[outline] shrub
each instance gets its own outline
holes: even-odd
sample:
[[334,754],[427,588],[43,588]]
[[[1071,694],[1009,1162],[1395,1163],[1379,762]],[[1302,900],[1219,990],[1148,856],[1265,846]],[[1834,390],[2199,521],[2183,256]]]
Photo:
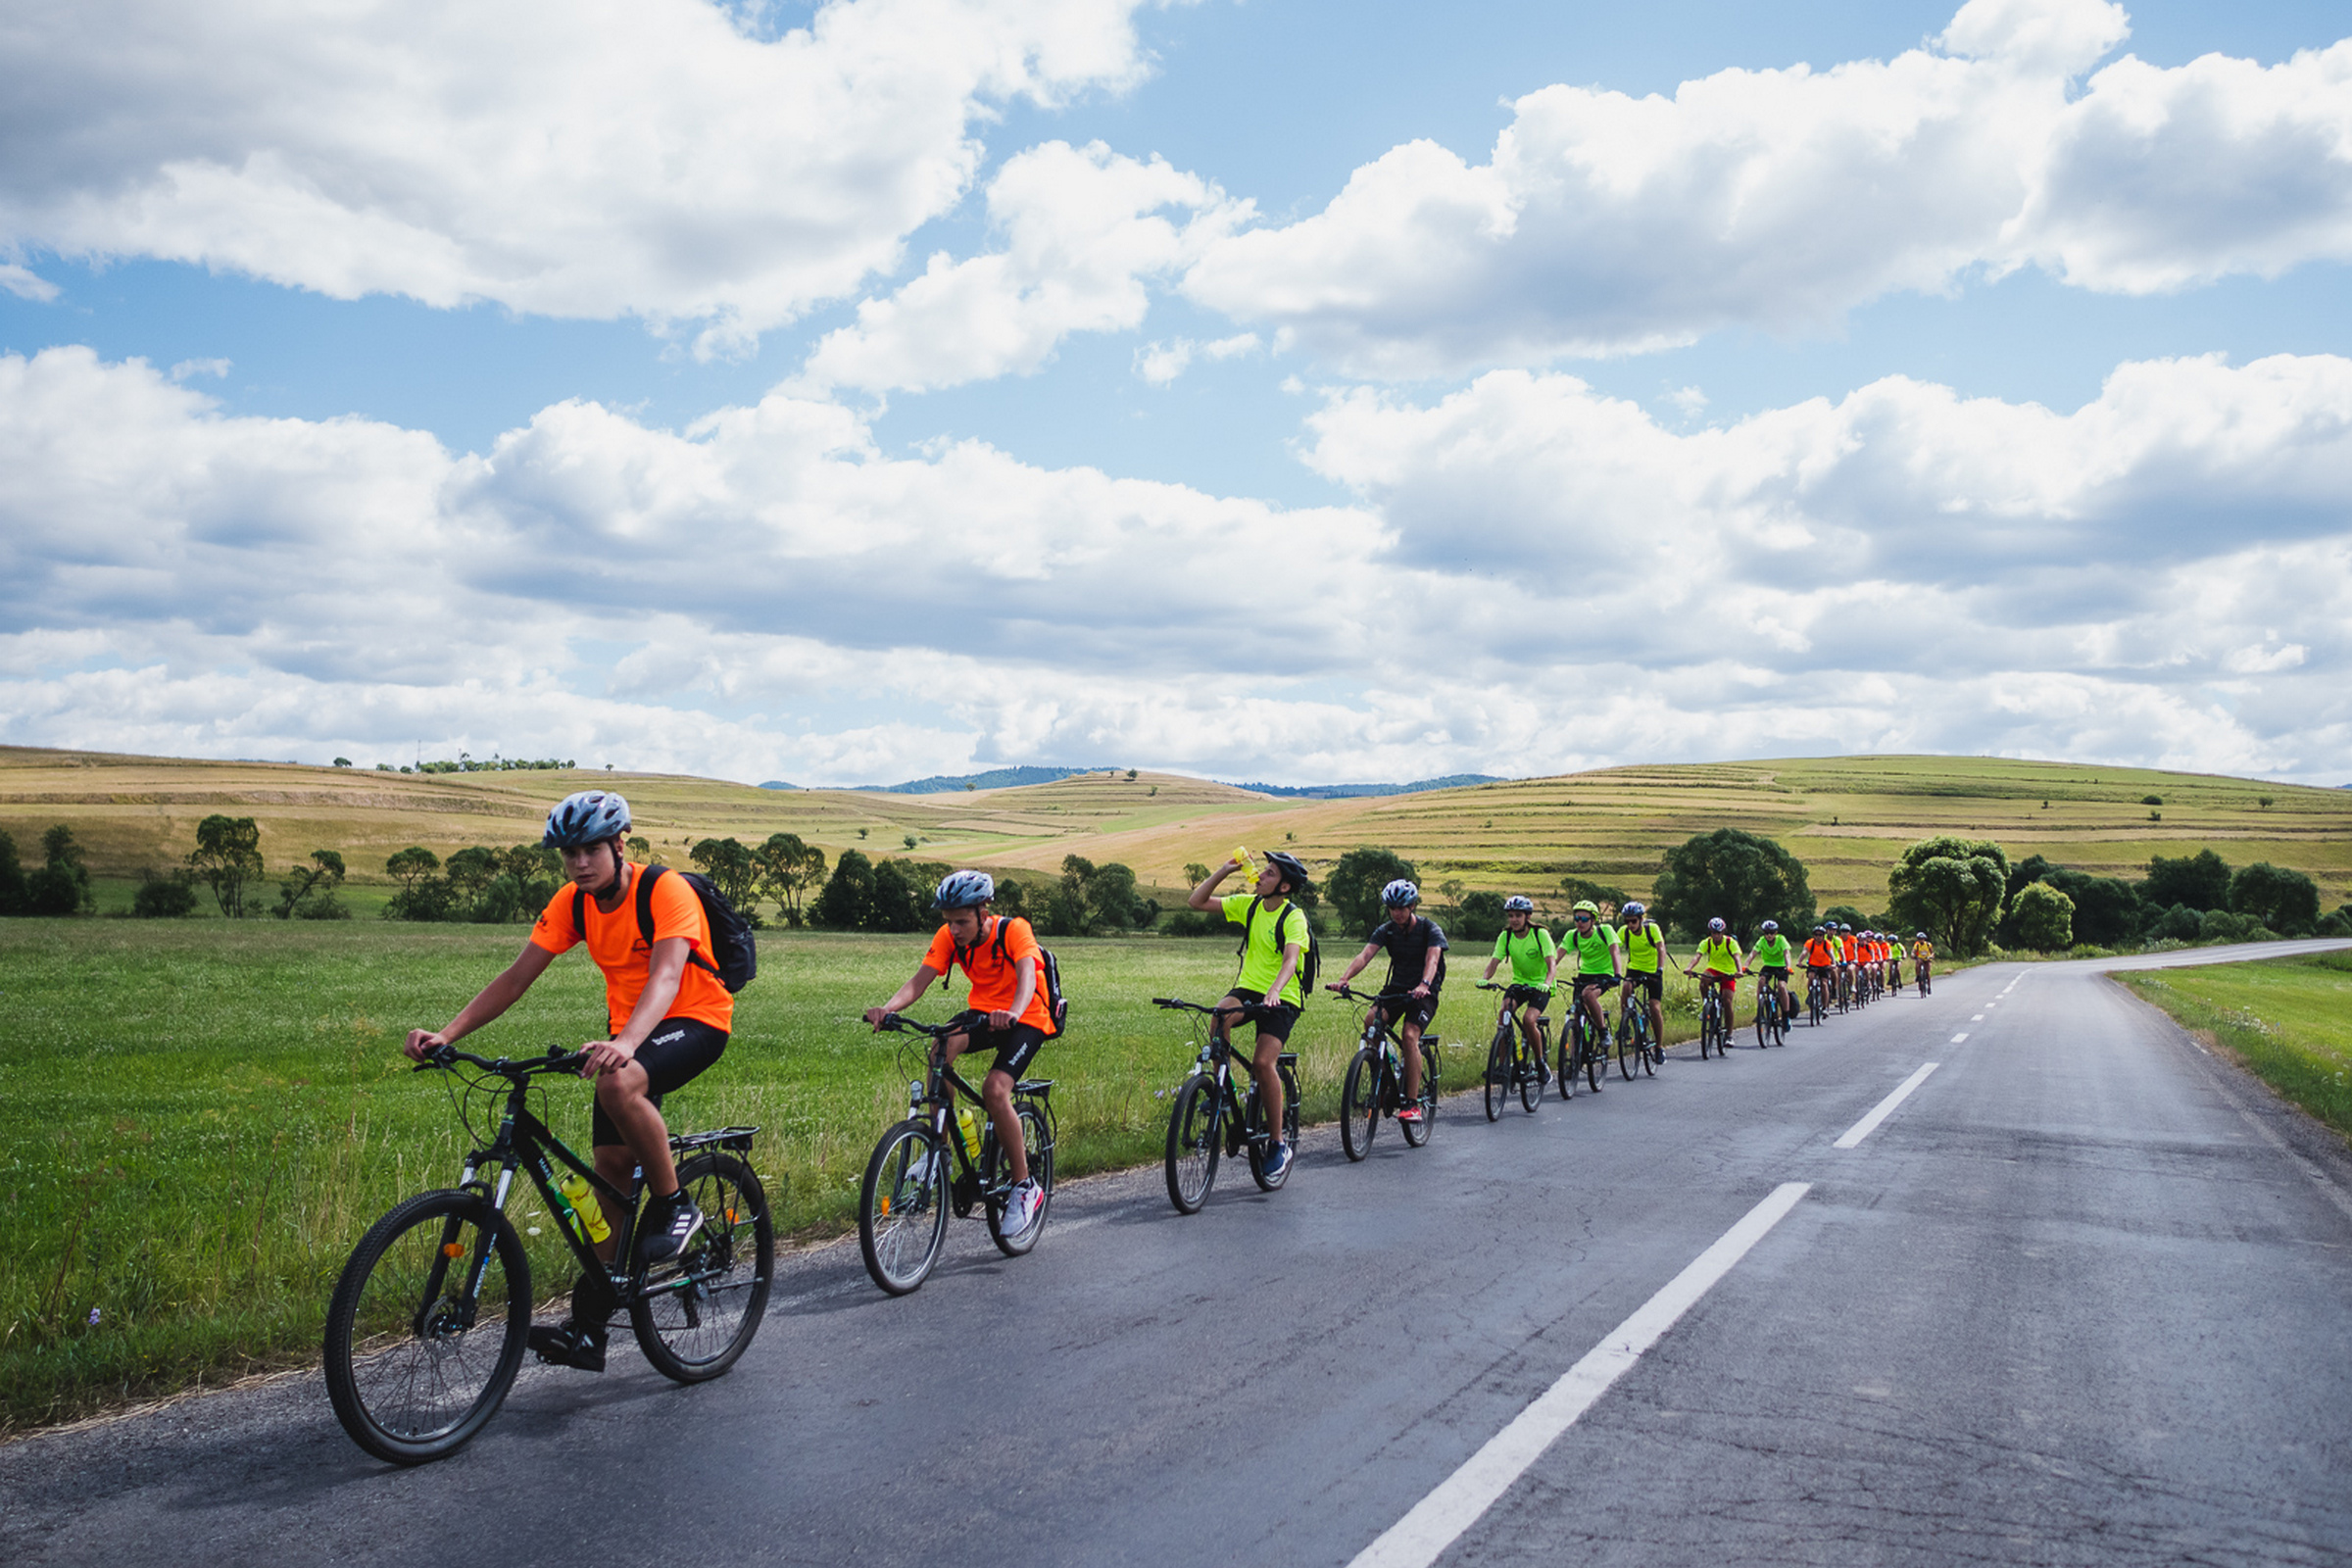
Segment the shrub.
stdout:
[[2036,882],[2022,889],[2013,907],[2008,927],[2021,945],[2042,953],[2063,952],[2073,945],[2074,903],[2065,893],[2045,882]]
[[150,873],[133,894],[132,915],[143,918],[180,918],[192,915],[197,906],[197,898],[193,884],[183,872],[158,878]]
[[2276,931],[2292,932],[2308,929],[2320,921],[2320,889],[2307,873],[2258,861],[2237,871],[2229,883],[2229,907],[2232,912],[2248,915]]
[[1381,891],[1390,881],[1402,878],[1419,882],[1419,875],[1413,863],[1386,849],[1362,848],[1344,853],[1325,879],[1325,892],[1336,912],[1343,932],[1368,932],[1382,916]]

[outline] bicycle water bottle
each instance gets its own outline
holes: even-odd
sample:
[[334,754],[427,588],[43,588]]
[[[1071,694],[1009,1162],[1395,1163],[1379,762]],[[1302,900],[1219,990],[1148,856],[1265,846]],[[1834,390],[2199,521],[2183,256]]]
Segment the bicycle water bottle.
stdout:
[[1240,862],[1240,867],[1248,879],[1254,881],[1258,871],[1250,858],[1246,847],[1237,846],[1234,852],[1234,858]]
[[611,1238],[611,1229],[600,1202],[584,1177],[567,1169],[559,1181],[558,1188],[573,1208],[592,1244],[602,1244]]
[[977,1159],[980,1152],[982,1135],[980,1118],[977,1112],[967,1105],[958,1108],[957,1119],[965,1151],[970,1157]]

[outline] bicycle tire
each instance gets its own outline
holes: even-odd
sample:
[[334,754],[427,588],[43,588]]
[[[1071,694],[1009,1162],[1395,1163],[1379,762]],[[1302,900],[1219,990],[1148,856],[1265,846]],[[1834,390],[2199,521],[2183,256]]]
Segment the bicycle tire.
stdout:
[[1565,1030],[1554,1048],[1555,1081],[1560,1099],[1564,1101],[1573,1099],[1573,1080],[1577,1067],[1574,1052],[1574,1022]]
[[1418,1102],[1421,1114],[1417,1121],[1400,1121],[1399,1126],[1408,1147],[1418,1148],[1426,1146],[1432,1136],[1438,1111],[1440,1063],[1437,1053],[1431,1043],[1425,1040],[1419,1043],[1423,1068],[1422,1093]]
[[1601,1090],[1601,1076],[1606,1064],[1606,1054],[1601,1041],[1588,1032],[1580,1048],[1584,1058],[1585,1071],[1589,1086],[1594,1094]]
[[[1044,1200],[1033,1222],[1023,1231],[1009,1234],[1004,1227],[1004,1205],[1001,1200],[986,1203],[986,1217],[990,1235],[1001,1252],[1011,1257],[1021,1256],[1033,1250],[1045,1227],[1053,1195],[1054,1139],[1049,1103],[1024,1096],[1014,1102],[1014,1110],[1020,1125],[1031,1179],[1038,1183]],[[995,1188],[1000,1174],[995,1167],[1004,1158],[999,1147],[992,1145],[983,1174],[983,1187]]]
[[1380,1120],[1380,1078],[1376,1049],[1368,1047],[1359,1050],[1349,1063],[1344,1080],[1342,1109],[1342,1128],[1344,1152],[1350,1162],[1361,1162],[1370,1151]]
[[1164,1161],[1168,1197],[1179,1214],[1199,1213],[1213,1186],[1217,1166],[1222,1151],[1222,1134],[1217,1124],[1215,1080],[1197,1072],[1179,1087],[1171,1110]]
[[1646,1013],[1642,1013],[1637,1023],[1636,1032],[1638,1056],[1645,1076],[1654,1076],[1656,1066],[1661,1054],[1649,1038]]
[[1519,1092],[1523,1109],[1531,1114],[1541,1106],[1544,1085],[1543,1069],[1545,1054],[1545,1043],[1540,1038],[1531,1048],[1521,1039],[1514,1039],[1513,1045],[1519,1077]]
[[[335,1415],[356,1444],[378,1458],[407,1466],[445,1457],[469,1442],[496,1413],[518,1373],[533,1311],[528,1255],[511,1221],[477,1193],[443,1189],[406,1199],[374,1223],[352,1251],[330,1299],[323,1348],[324,1377]],[[469,1306],[453,1296],[452,1266],[460,1257],[480,1262],[482,1290]],[[473,1266],[458,1271],[457,1292]]]
[[926,1120],[910,1118],[888,1129],[871,1154],[861,1185],[858,1215],[860,1248],[869,1276],[887,1294],[900,1297],[920,1288],[942,1253],[949,1210],[948,1170],[951,1154],[936,1140]]
[[1264,1166],[1269,1141],[1255,1135],[1264,1129],[1263,1098],[1252,1092],[1246,1114],[1245,1132],[1251,1135],[1247,1139],[1247,1159],[1253,1180],[1262,1192],[1273,1193],[1285,1185],[1291,1170],[1295,1168],[1298,1119],[1298,1092],[1295,1074],[1286,1066],[1278,1064],[1278,1076],[1285,1090],[1285,1108],[1282,1135],[1293,1149],[1294,1158],[1279,1175],[1269,1176]]
[[1496,1121],[1519,1076],[1519,1054],[1516,1048],[1516,1028],[1506,1023],[1499,1026],[1490,1049],[1484,1090],[1484,1107],[1489,1123]]
[[1636,1075],[1636,1057],[1642,1053],[1627,1020],[1621,1013],[1619,1033],[1615,1045],[1615,1054],[1622,1080],[1630,1082]]
[[761,1321],[773,1275],[773,1221],[761,1183],[747,1162],[732,1153],[705,1150],[679,1166],[678,1179],[706,1219],[681,1257],[658,1267],[630,1303],[630,1322],[642,1354],[662,1375],[685,1385],[704,1382],[726,1373],[749,1347]]

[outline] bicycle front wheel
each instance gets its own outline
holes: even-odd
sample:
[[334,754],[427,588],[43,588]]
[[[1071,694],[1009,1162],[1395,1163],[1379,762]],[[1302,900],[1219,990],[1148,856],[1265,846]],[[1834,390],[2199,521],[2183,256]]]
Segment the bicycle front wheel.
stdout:
[[1399,1122],[1399,1126],[1408,1147],[1420,1148],[1426,1145],[1431,1137],[1438,1112],[1440,1064],[1436,1051],[1428,1041],[1422,1041],[1419,1047],[1422,1059],[1422,1093],[1417,1102],[1421,1113],[1417,1120]]
[[1531,1047],[1515,1039],[1512,1043],[1517,1054],[1520,1098],[1524,1110],[1532,1114],[1540,1106],[1544,1087],[1543,1068],[1546,1052],[1541,1042]]
[[370,1228],[348,1261],[330,1300],[324,1343],[324,1376],[333,1409],[348,1435],[368,1452],[394,1463],[415,1464],[446,1456],[473,1438],[497,1411],[516,1375],[525,1348],[532,1307],[530,1267],[521,1242],[508,1218],[475,1193],[448,1190],[419,1194],[399,1203]]
[[1217,1125],[1217,1091],[1214,1079],[1197,1073],[1179,1087],[1171,1113],[1165,1151],[1166,1190],[1173,1205],[1182,1215],[1199,1212],[1212,1187],[1221,1151],[1221,1131]]
[[861,1251],[869,1275],[887,1295],[907,1295],[922,1284],[943,1250],[948,1211],[948,1154],[924,1120],[911,1118],[888,1130],[871,1154],[860,1191],[859,1233]]
[[[1008,1232],[1004,1224],[1004,1207],[1001,1200],[987,1204],[987,1221],[992,1239],[1005,1256],[1020,1256],[1032,1250],[1042,1235],[1053,1196],[1054,1135],[1050,1114],[1046,1102],[1024,1098],[1015,1102],[1014,1108],[1020,1124],[1030,1178],[1038,1184],[1044,1199],[1033,1221],[1024,1231]],[[985,1183],[993,1187],[999,1179],[998,1164],[1006,1163],[1003,1154],[992,1146],[989,1167],[983,1174]]]
[[1515,1048],[1516,1030],[1507,1023],[1499,1027],[1490,1049],[1484,1085],[1484,1108],[1489,1122],[1497,1120],[1508,1098],[1518,1071],[1518,1054]]
[[1361,1161],[1369,1152],[1380,1121],[1379,1057],[1374,1048],[1364,1048],[1351,1059],[1344,1079],[1342,1109],[1342,1130],[1345,1154],[1352,1162]]
[[1644,1054],[1630,1018],[1621,1017],[1620,1029],[1616,1043],[1617,1062],[1622,1078],[1629,1082],[1635,1077],[1637,1060]]
[[671,1380],[692,1385],[726,1373],[749,1347],[761,1321],[773,1275],[773,1222],[762,1186],[747,1162],[732,1153],[706,1150],[680,1165],[677,1176],[706,1221],[679,1258],[655,1270],[630,1304],[631,1325],[647,1361]]

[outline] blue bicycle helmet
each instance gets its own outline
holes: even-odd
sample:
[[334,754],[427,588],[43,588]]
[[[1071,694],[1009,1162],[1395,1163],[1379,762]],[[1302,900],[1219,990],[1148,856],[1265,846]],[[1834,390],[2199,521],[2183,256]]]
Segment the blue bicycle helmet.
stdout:
[[571,794],[550,811],[542,838],[543,848],[583,848],[625,835],[631,825],[630,809],[624,798],[611,791],[593,790]]
[[1503,906],[1505,913],[1518,912],[1532,913],[1535,907],[1532,900],[1524,896],[1513,896],[1505,900]]
[[975,907],[993,901],[995,891],[993,879],[987,872],[970,869],[954,871],[938,885],[932,907],[941,911]]
[[1382,905],[1389,908],[1416,906],[1421,900],[1420,890],[1411,880],[1400,878],[1388,883],[1382,891]]

